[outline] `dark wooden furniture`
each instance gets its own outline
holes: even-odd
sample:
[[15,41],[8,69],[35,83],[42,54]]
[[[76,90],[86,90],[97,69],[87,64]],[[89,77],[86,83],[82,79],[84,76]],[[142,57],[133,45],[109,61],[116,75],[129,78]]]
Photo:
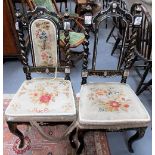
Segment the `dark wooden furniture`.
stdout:
[[76,4],[75,11],[78,15],[79,13],[79,16],[83,16],[87,11],[87,9],[86,9],[88,6],[91,7],[91,11],[92,15],[94,15],[100,11],[101,9],[101,3],[99,2],[94,1],[96,0],[76,0]]
[[3,52],[4,60],[8,59],[9,58],[17,58],[15,59],[19,58],[19,47],[18,36],[15,29],[15,25],[14,10],[12,1],[8,0],[3,0]]
[[140,80],[138,86],[136,90],[137,94],[139,94],[139,90],[140,92],[142,86],[145,85],[145,80],[148,74],[151,70],[152,66],[152,19],[149,13],[145,7],[142,4],[138,3],[134,3],[131,7],[131,14],[136,15],[136,14],[140,14],[142,16],[141,27],[139,28],[136,45],[134,64],[134,67],[137,74],[140,78]]
[[[77,48],[77,47],[85,44],[85,35],[84,37],[85,29],[84,27],[80,22],[84,20],[84,19],[80,17],[76,14],[72,14],[68,13],[69,16],[68,17],[71,24],[72,25],[74,25],[74,28],[70,27],[70,31],[69,35],[70,39],[69,46],[71,48]],[[57,13],[62,19],[63,21],[64,15],[59,12],[57,5],[55,0],[46,1],[32,0],[26,0],[32,3],[30,4],[33,4],[33,6],[41,6],[46,7],[49,11]],[[64,39],[64,35],[63,30],[60,35],[60,42],[61,50],[60,48],[61,54],[61,63],[63,66],[65,62],[64,51],[64,44],[65,46]],[[80,60],[83,55],[83,51],[71,51],[70,50],[72,59],[71,61],[73,66],[74,66],[74,61],[76,61]],[[35,8],[31,8],[32,11]]]
[[[112,17],[119,18],[126,23],[126,29],[132,22],[132,18],[131,14],[123,10],[119,6],[117,2],[113,2],[108,10],[100,12],[93,20],[93,22],[95,29],[95,34],[94,47],[93,52],[92,65],[90,69],[88,69],[88,48],[85,52],[83,60],[82,79],[82,84],[80,92],[79,110],[78,121],[79,121],[77,134],[80,145],[78,148],[77,152],[79,155],[82,151],[84,146],[84,133],[91,131],[97,131],[95,130],[106,132],[120,132],[128,130],[137,130],[136,134],[131,137],[128,142],[128,148],[130,152],[134,152],[132,146],[133,142],[143,137],[146,129],[150,120],[149,116],[142,104],[136,95],[131,88],[125,91],[125,89],[130,87],[126,83],[129,71],[132,65],[132,61],[134,54],[135,41],[137,36],[137,32],[138,28],[133,25],[133,29],[131,39],[129,43],[130,47],[128,50],[125,61],[124,66],[120,69],[111,70],[97,69],[96,65],[97,61],[97,53],[99,49],[97,51],[98,42],[99,28],[101,28],[100,24],[108,18],[114,19]],[[100,76],[104,77],[121,76],[121,82],[111,82],[109,85],[109,82],[91,83],[87,83],[87,76]],[[131,101],[135,107],[129,108],[132,105],[127,106],[129,109],[125,112],[118,109],[118,108],[124,101],[125,105],[128,101],[126,99],[132,98],[131,99],[135,98],[135,100]],[[137,111],[142,110],[141,113],[142,114],[139,118],[139,112],[137,116]],[[112,102],[114,103],[114,109],[111,109]],[[126,36],[127,31],[124,31],[124,36]],[[133,96],[131,97],[130,91],[132,92]],[[144,119],[147,114],[147,120]],[[118,100],[122,97],[122,101]],[[144,108],[140,108],[139,104]],[[103,52],[103,58],[107,59],[105,58]],[[119,87],[125,87],[122,89]],[[136,109],[134,113],[133,109]],[[123,44],[123,49],[125,44]],[[118,106],[117,109],[115,106]],[[116,89],[116,85],[118,86]]]
[[[124,32],[122,32],[124,28],[123,29],[123,24],[121,23],[119,19],[115,18],[113,18],[113,25],[114,25],[111,30],[107,38],[106,42],[108,42],[111,36],[112,37],[116,40],[116,41],[114,45],[112,50],[111,55],[113,55],[115,51],[118,47],[120,42],[123,38],[122,33]],[[117,0],[118,4],[119,3],[121,8],[125,11],[125,10],[128,11],[126,3],[124,0]],[[115,29],[118,29],[119,31],[116,37],[113,33]],[[106,8],[108,7],[110,2],[106,1],[105,0],[106,5],[105,3],[105,8]],[[121,45],[120,48],[121,50]]]
[[[7,123],[11,133],[19,137],[20,141],[19,148],[22,148],[24,145],[24,135],[18,130],[18,125],[22,124],[31,125],[38,129],[39,133],[47,139],[57,142],[65,137],[70,133],[68,128],[62,137],[55,138],[45,134],[40,126],[45,125],[54,125],[58,124],[65,125],[69,126],[74,120],[76,114],[75,105],[72,89],[68,88],[71,86],[70,79],[70,53],[68,44],[69,40],[69,33],[67,29],[64,29],[65,41],[66,43],[64,48],[66,52],[66,66],[62,67],[59,62],[59,42],[60,32],[63,28],[62,24],[63,25],[68,23],[68,18],[64,17],[64,24],[56,14],[48,11],[42,7],[38,7],[33,11],[26,14],[26,18],[29,19],[27,23],[23,24],[25,20],[25,16],[22,16],[19,10],[16,14],[17,18],[16,22],[20,45],[21,61],[23,65],[23,69],[26,76],[26,81],[24,81],[21,87],[15,96],[19,97],[15,97],[7,108],[5,112]],[[66,101],[71,95],[73,100],[69,101],[70,105],[74,105],[71,109],[74,111],[66,114],[66,110],[62,112],[65,105],[61,107],[55,108],[50,109],[50,106],[54,103],[59,104],[58,99],[59,95],[63,95],[63,99],[66,98]],[[29,31],[29,35],[31,47],[32,65],[28,64],[28,58],[26,54],[26,50],[24,38],[24,30],[26,27]],[[55,73],[55,78],[38,78],[32,79],[31,74],[32,72],[47,73]],[[34,101],[29,93],[31,88],[36,92],[35,96],[39,96],[39,92],[42,88],[42,93],[38,101],[32,102]],[[65,78],[57,78],[57,71],[65,73]],[[51,98],[52,91],[57,91],[56,98],[57,96],[57,100],[53,100],[53,94]],[[16,103],[18,108],[14,111],[11,110]],[[69,106],[67,101],[60,104],[68,104],[65,106]],[[72,144],[72,139],[71,134],[69,137]],[[49,117],[48,118],[47,112],[49,112]],[[26,101],[26,109],[24,105]],[[48,110],[47,105],[49,105],[49,111]],[[21,111],[22,106],[24,111]],[[28,93],[29,95],[23,96]],[[20,96],[22,99],[19,101]],[[44,109],[43,105],[45,105],[45,109]],[[55,89],[51,90],[52,87]],[[15,100],[18,99],[17,103]],[[58,113],[56,112],[61,109]],[[40,89],[35,89],[38,87]],[[60,91],[58,89],[61,87]],[[22,92],[19,94],[20,90]],[[35,109],[40,109],[39,111]],[[49,90],[46,88],[49,87]],[[52,114],[56,114],[55,116]],[[11,118],[13,115],[13,119]],[[55,86],[58,88],[53,87]],[[39,103],[42,102],[42,104]]]
[[150,86],[152,86],[152,78],[146,83],[145,84],[145,85],[141,87],[137,93],[135,94],[139,95],[146,90],[148,90],[149,89],[150,91]]
[[57,3],[60,3],[60,13],[62,10],[62,3],[66,4],[65,5],[65,9],[67,9],[67,0],[56,0]]

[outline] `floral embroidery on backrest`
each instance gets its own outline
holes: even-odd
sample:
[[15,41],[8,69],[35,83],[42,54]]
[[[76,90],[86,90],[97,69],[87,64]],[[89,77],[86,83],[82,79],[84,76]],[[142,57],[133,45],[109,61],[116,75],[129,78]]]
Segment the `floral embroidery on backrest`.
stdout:
[[91,93],[88,94],[88,97],[92,104],[96,104],[98,108],[99,113],[100,112],[105,111],[105,112],[122,111],[128,111],[128,107],[129,108],[131,103],[131,99],[125,97],[126,95],[124,93],[123,89],[116,90],[115,88],[111,87],[110,87],[106,89],[95,88],[91,88],[90,91]]
[[32,41],[34,53],[35,65],[38,66],[51,66],[56,67],[57,65],[57,33],[55,25],[49,20],[47,19],[37,19],[33,21],[31,27]]

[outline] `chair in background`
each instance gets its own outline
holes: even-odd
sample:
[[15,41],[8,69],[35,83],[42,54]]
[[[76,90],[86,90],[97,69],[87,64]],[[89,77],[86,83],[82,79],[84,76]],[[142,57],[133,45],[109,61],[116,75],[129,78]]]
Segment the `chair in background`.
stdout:
[[[55,0],[57,1],[53,0],[55,1],[51,0],[26,0],[26,2],[31,9],[34,9],[35,5],[41,5],[45,7],[50,11],[52,11],[56,10],[58,14],[59,13],[60,13],[62,9],[62,3],[65,3],[65,11],[67,8],[67,0]],[[60,12],[59,10],[56,3],[60,3]]]
[[[112,37],[114,38],[116,42],[115,41],[111,54],[112,56],[117,48],[121,49],[122,47],[122,45],[119,46],[119,43],[123,40],[123,36],[122,35],[124,30],[124,26],[119,19],[115,18],[113,18],[113,26],[107,38],[106,42],[110,41],[109,40],[111,36]],[[117,1],[120,5],[120,6],[124,11],[128,11],[126,2],[123,0],[119,0]],[[114,34],[114,30],[117,29],[118,29],[118,32],[116,36]],[[127,32],[128,37],[127,39],[129,40],[129,35]],[[126,45],[127,43],[128,41],[126,41]],[[104,5],[107,6],[107,5],[108,4]],[[107,1],[106,3],[108,3]]]
[[76,0],[76,4],[75,11],[78,15],[79,13],[79,16],[82,16],[87,12],[86,7],[89,5],[92,9],[91,13],[93,14],[91,15],[94,15],[98,13],[100,11],[101,11],[102,6],[101,8],[101,2],[99,1],[96,2],[95,0]]
[[56,0],[57,3],[60,3],[60,13],[62,10],[62,3],[66,4],[65,5],[65,11],[67,8],[67,0]]
[[[36,128],[41,135],[48,140],[52,141],[57,142],[68,136],[71,132],[73,128],[74,121],[76,120],[76,109],[75,105],[74,96],[70,79],[70,53],[67,45],[69,41],[69,33],[67,29],[64,29],[65,33],[65,38],[66,44],[65,48],[66,52],[66,58],[67,62],[65,67],[60,66],[59,58],[59,54],[60,31],[62,28],[63,23],[59,22],[58,16],[54,13],[48,11],[44,8],[38,6],[36,9],[27,13],[25,16],[29,18],[28,23],[25,23],[24,16],[22,16],[20,12],[16,13],[17,18],[16,25],[16,29],[18,33],[21,51],[21,60],[23,65],[23,69],[26,76],[26,80],[24,81],[7,108],[5,112],[5,115],[10,132],[19,137],[20,141],[19,148],[22,148],[24,145],[24,135],[18,130],[18,125],[23,124],[30,125]],[[44,132],[42,127],[40,127],[46,125],[65,125],[69,126],[61,137],[54,137],[50,136]],[[24,29],[28,27],[31,46],[32,65],[29,64],[27,56],[25,52],[26,49],[24,41]],[[31,73],[47,73],[45,74],[55,73],[55,77],[45,78],[31,78]],[[65,73],[65,78],[57,78],[57,72]],[[72,139],[71,134],[69,137],[70,141]],[[64,26],[68,20],[64,21]]]
[[[82,84],[80,92],[79,111],[78,117],[78,121],[77,134],[80,145],[78,148],[77,153],[81,153],[83,149],[84,145],[84,134],[89,131],[95,131],[97,130],[107,132],[119,132],[131,130],[136,130],[136,134],[131,137],[128,142],[128,148],[130,152],[134,152],[132,146],[133,142],[143,137],[146,129],[150,121],[150,116],[141,102],[130,86],[125,83],[129,74],[129,70],[132,65],[132,60],[134,57],[134,50],[135,42],[137,35],[138,26],[133,25],[133,30],[130,42],[128,43],[131,45],[125,60],[124,66],[122,68],[114,70],[97,70],[95,66],[97,62],[96,61],[97,55],[98,35],[100,24],[107,18],[113,19],[113,17],[121,18],[126,24],[127,29],[132,22],[132,18],[128,18],[129,16],[132,17],[130,13],[126,12],[120,8],[118,3],[112,2],[108,10],[100,12],[93,20],[93,22],[95,25],[95,32],[94,48],[92,62],[92,68],[87,70],[88,60],[88,50],[87,50],[83,59],[82,80]],[[98,76],[108,77],[115,76],[121,76],[121,82],[88,83],[86,78],[93,75]]]
[[138,95],[138,93],[143,85],[145,85],[144,81],[151,70],[152,68],[152,19],[149,13],[145,7],[142,4],[138,3],[134,3],[131,8],[131,14],[135,15],[138,14],[142,16],[141,27],[139,28],[136,45],[135,56],[134,63],[137,62],[134,65],[135,71],[136,69],[137,74],[140,78],[140,81],[136,91]]

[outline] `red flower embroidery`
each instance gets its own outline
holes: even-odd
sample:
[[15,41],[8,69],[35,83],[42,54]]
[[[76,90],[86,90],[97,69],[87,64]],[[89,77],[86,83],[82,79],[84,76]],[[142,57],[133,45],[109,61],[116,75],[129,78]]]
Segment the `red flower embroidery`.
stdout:
[[127,108],[130,106],[128,104],[124,104],[124,107]]
[[114,101],[110,101],[110,106],[114,108],[119,108],[120,106],[119,102]]
[[42,60],[48,60],[48,56],[46,52],[42,52],[41,54]]
[[40,101],[41,103],[45,103],[48,104],[51,99],[51,95],[47,94],[45,94],[40,97]]

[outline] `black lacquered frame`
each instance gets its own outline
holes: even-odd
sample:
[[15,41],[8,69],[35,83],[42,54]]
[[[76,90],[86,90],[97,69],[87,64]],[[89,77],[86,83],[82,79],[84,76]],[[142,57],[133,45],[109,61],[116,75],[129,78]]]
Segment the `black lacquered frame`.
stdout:
[[[99,22],[100,24],[102,20],[105,20],[110,17],[120,17],[126,22],[127,26],[128,27],[132,22],[133,17],[132,17],[130,13],[128,13],[120,8],[119,4],[115,2],[112,2],[109,9],[100,13],[94,18],[95,30],[95,39],[94,44],[92,68],[90,69],[87,68],[88,64],[88,50],[86,50],[84,55],[83,62],[82,76],[82,80],[81,84],[86,84],[87,82],[87,77],[92,75],[105,77],[116,76],[122,76],[121,83],[126,83],[127,78],[128,76],[129,70],[131,67],[133,62],[134,56],[134,49],[136,45],[136,40],[138,28],[136,27],[133,28],[133,31],[131,37],[126,55],[124,62],[124,66],[121,68],[116,69],[118,70],[97,70],[95,69],[96,57],[97,53],[96,48],[98,39],[97,34],[99,26]],[[132,147],[133,142],[143,137],[145,133],[147,126],[142,125],[142,127],[134,128],[133,127],[129,128],[121,127],[122,128],[117,127],[113,129],[109,127],[110,128],[102,129],[94,129],[88,128],[83,125],[82,126],[82,127],[79,126],[77,133],[78,141],[79,139],[80,144],[77,150],[77,154],[81,154],[82,151],[84,147],[84,137],[85,133],[92,131],[111,132],[121,132],[131,130],[135,130],[136,132],[136,134],[129,138],[128,143],[128,148],[129,152],[133,153],[134,151]],[[89,33],[87,37],[88,39],[89,37]],[[117,7],[114,6],[118,5],[117,6]]]
[[[60,54],[59,50],[60,50],[59,44],[60,38],[60,30],[64,29],[63,28],[63,22],[59,16],[56,13],[50,12],[43,7],[35,7],[37,8],[33,11],[29,11],[25,16],[20,16],[22,15],[17,16],[17,20],[16,25],[18,25],[18,29],[17,30],[19,38],[21,51],[21,61],[24,66],[23,65],[24,72],[26,75],[26,79],[31,79],[31,73],[34,72],[51,73],[55,71],[55,67],[49,66],[38,67],[35,65],[35,61],[33,47],[30,28],[32,22],[37,19],[47,19],[51,21],[55,25],[57,32],[57,55],[60,60]],[[28,29],[29,31],[29,37],[31,48],[32,60],[33,66],[30,66],[28,63],[28,59],[25,51],[27,47],[23,46],[25,45],[24,34],[24,29]],[[60,66],[58,61],[57,71],[60,72],[65,72],[65,68],[69,69],[70,66],[68,65],[64,67]],[[66,62],[70,62],[69,57],[70,53],[69,52],[68,46],[65,46],[66,54]],[[65,39],[66,45],[68,45],[69,39],[69,33],[66,32],[69,30],[64,30],[65,32]],[[69,75],[67,72],[66,75],[65,79],[70,79]],[[16,13],[19,14],[21,13]]]
[[[111,4],[108,10],[100,12],[93,20],[95,32],[95,36],[93,52],[92,67],[91,69],[87,69],[88,63],[88,52],[87,52],[89,49],[85,51],[83,62],[82,79],[82,84],[86,84],[87,80],[87,77],[90,75],[97,75],[106,77],[111,76],[118,75],[122,75],[122,81],[120,82],[126,82],[127,75],[126,73],[127,71],[130,67],[132,62],[130,59],[132,58],[133,54],[133,48],[134,44],[132,44],[132,45],[128,51],[128,57],[127,57],[125,65],[123,69],[120,69],[120,61],[124,51],[124,47],[122,47],[122,51],[119,60],[117,70],[95,70],[97,52],[98,34],[99,27],[101,23],[102,22],[108,18],[112,18],[115,17],[119,18],[126,23],[126,30],[124,34],[124,39],[123,46],[125,45],[126,37],[127,32],[129,24],[132,23],[132,18],[131,14],[123,10],[119,7],[119,3],[111,3]],[[132,38],[130,42],[134,42],[136,38],[136,31],[132,31],[134,32],[132,36]],[[113,4],[117,4],[114,7],[113,9]],[[89,34],[87,34],[87,38],[89,38]]]
[[[32,42],[31,44],[32,60],[33,66],[31,66],[28,64],[28,60],[26,52],[25,52],[27,47],[25,47],[24,33],[24,29],[25,30],[29,29],[29,37],[30,43],[32,40],[30,36],[31,36],[30,27],[31,27],[31,23],[36,19],[48,19],[54,23],[56,27],[57,31],[57,36],[58,34],[57,40],[57,44],[58,54],[59,56],[59,33],[62,28],[63,30],[63,21],[60,20],[59,16],[58,16],[54,13],[50,12],[44,8],[42,7],[38,7],[33,11],[31,11],[26,14],[27,15],[22,16],[18,9],[18,11],[16,14],[17,19],[16,20],[16,28],[19,38],[21,53],[21,61],[23,65],[23,69],[27,80],[31,80],[31,73],[35,72],[44,73],[51,73],[55,72],[55,68],[50,66],[36,67],[34,61],[34,56]],[[67,29],[63,31],[65,31],[65,38],[66,46],[65,44],[66,56],[66,66],[64,67],[58,66],[57,69],[58,72],[64,72],[65,74],[65,78],[66,80],[70,80],[70,53],[68,43],[69,45],[69,33]],[[18,129],[18,125],[25,124],[23,125],[28,125],[32,124],[28,121],[21,122],[19,121],[7,121],[7,122],[10,132],[19,137],[20,141],[19,148],[25,147],[24,146],[24,136],[22,132]],[[65,122],[38,122],[40,126],[47,125],[67,125],[67,126],[71,125],[72,122],[67,121]],[[69,138],[72,145],[72,134],[71,135],[70,133]]]

